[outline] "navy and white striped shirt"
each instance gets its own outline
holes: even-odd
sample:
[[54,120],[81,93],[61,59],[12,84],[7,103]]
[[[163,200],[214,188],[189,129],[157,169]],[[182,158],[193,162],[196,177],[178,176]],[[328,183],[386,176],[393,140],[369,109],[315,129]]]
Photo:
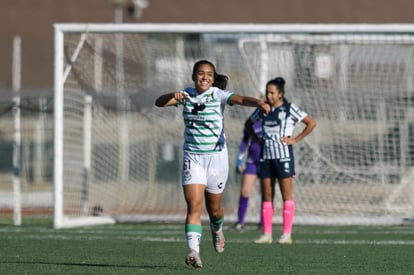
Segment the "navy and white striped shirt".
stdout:
[[265,116],[260,109],[256,109],[251,116],[250,119],[254,122],[261,120],[262,124],[263,132],[262,159],[288,159],[291,157],[289,148],[292,146],[284,144],[281,140],[282,137],[289,137],[293,135],[295,124],[303,120],[307,116],[306,112],[302,111],[299,107],[292,103],[286,103],[276,108],[272,108],[270,113]]

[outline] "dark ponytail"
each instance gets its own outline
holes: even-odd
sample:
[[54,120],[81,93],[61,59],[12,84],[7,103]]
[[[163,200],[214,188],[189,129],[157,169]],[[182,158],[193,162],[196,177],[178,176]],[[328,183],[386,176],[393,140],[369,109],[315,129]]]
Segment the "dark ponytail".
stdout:
[[285,83],[286,83],[284,79],[281,77],[277,77],[273,79],[269,80],[266,86],[270,84],[275,85],[277,87],[278,91],[285,93]]
[[226,75],[218,74],[215,71],[214,78],[214,82],[212,86],[220,88],[221,90],[225,90],[227,86],[228,82],[228,77]]

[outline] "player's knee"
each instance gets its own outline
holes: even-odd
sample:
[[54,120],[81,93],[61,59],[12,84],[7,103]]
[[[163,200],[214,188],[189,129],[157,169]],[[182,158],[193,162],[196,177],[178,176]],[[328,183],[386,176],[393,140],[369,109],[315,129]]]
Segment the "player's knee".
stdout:
[[187,205],[188,213],[192,213],[194,214],[201,213],[202,206],[202,202],[194,201],[191,201],[187,202]]
[[223,217],[223,210],[220,206],[219,208],[215,208],[209,209],[209,215],[212,220],[217,220]]

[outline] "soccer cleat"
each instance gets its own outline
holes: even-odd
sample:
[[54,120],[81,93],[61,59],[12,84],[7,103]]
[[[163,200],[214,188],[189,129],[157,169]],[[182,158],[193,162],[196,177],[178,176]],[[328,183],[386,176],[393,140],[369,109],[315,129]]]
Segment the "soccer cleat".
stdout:
[[224,251],[225,241],[224,235],[222,231],[217,231],[219,232],[212,232],[212,239],[214,248],[217,253],[221,253]]
[[263,234],[260,238],[254,241],[255,243],[260,244],[271,244],[273,240],[272,239],[272,235],[268,234]]
[[277,243],[280,244],[292,244],[292,239],[290,234],[282,234],[282,236],[278,239]]
[[234,231],[243,232],[244,230],[244,225],[239,223],[235,223],[237,224],[234,224],[232,228]]
[[185,260],[185,262],[187,265],[197,269],[202,268],[202,263],[201,259],[199,255],[200,254],[193,250],[191,250],[189,254],[187,256]]

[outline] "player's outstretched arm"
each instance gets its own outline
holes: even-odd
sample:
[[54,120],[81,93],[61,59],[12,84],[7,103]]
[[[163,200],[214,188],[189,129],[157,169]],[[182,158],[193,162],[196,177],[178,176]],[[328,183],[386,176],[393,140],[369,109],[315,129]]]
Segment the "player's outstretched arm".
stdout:
[[178,102],[183,102],[185,98],[187,95],[186,93],[182,91],[177,91],[179,92],[174,92],[165,94],[160,96],[156,99],[155,104],[158,107],[164,107],[177,105]]
[[270,111],[270,106],[264,101],[260,99],[251,97],[237,95],[235,94],[231,99],[231,103],[234,104],[252,107],[257,107],[261,109],[265,114],[268,114]]

